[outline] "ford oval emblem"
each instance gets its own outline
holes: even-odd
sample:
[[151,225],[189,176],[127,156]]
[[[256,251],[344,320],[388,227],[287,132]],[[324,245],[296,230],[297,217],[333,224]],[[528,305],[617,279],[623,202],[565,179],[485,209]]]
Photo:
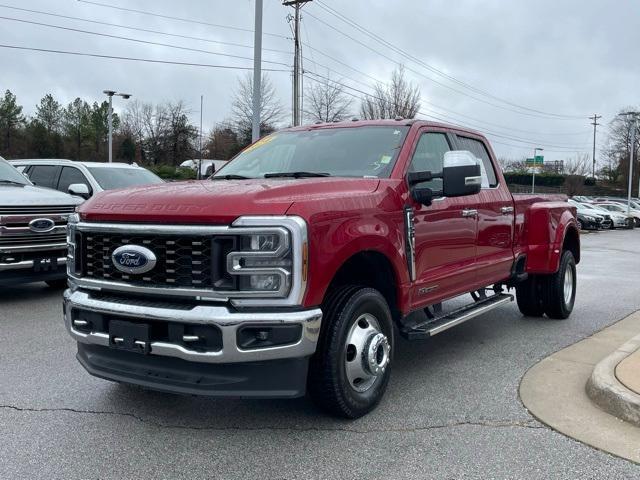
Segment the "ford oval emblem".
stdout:
[[52,231],[55,227],[55,223],[53,220],[46,218],[37,218],[29,222],[29,228],[32,232],[39,233],[44,233]]
[[123,272],[131,274],[142,274],[150,271],[156,266],[157,259],[154,253],[150,250],[144,247],[136,245],[124,245],[114,250],[111,256],[114,267]]

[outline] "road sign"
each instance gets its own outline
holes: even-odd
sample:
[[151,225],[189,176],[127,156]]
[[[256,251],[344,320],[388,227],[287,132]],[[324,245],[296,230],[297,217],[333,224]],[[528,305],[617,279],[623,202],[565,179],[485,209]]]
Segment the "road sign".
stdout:
[[525,163],[529,166],[540,166],[544,164],[544,156],[538,155],[533,158],[527,158]]

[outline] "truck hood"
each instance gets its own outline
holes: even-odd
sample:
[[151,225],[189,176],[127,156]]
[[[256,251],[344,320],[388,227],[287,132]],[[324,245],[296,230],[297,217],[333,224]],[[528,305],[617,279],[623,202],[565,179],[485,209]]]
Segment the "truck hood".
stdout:
[[77,205],[82,203],[82,199],[52,189],[30,185],[0,184],[0,206],[60,206]]
[[99,193],[83,204],[79,211],[83,219],[90,221],[199,223],[216,224],[229,224],[241,215],[284,215],[294,202],[313,200],[320,201],[324,198],[349,197],[368,194],[375,191],[379,183],[378,179],[311,178],[307,179],[268,179],[200,181],[192,181],[142,186],[123,190],[113,190]]

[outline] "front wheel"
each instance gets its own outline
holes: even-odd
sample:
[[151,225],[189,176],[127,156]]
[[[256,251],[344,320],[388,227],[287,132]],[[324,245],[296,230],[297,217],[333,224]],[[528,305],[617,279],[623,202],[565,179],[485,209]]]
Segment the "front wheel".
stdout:
[[556,319],[564,319],[568,318],[572,311],[574,306],[576,291],[576,266],[573,254],[566,249],[562,254],[558,271],[547,277],[546,286],[543,292],[543,303],[545,312],[549,318]]
[[323,321],[323,331],[315,354],[311,361],[309,376],[308,389],[314,401],[322,408],[335,415],[347,418],[359,418],[375,408],[385,392],[389,378],[394,346],[394,334],[392,318],[389,307],[384,297],[376,289],[361,287],[346,286],[336,288],[328,297],[323,307],[325,314]]

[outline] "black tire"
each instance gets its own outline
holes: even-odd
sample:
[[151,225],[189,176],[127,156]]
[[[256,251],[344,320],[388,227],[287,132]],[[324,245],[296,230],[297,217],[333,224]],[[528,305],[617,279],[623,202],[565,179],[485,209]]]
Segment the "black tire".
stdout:
[[584,226],[582,221],[579,218],[577,221],[579,230],[584,230]]
[[[576,266],[573,254],[566,249],[562,254],[558,271],[547,277],[546,287],[544,289],[543,301],[545,313],[549,318],[556,319],[564,319],[568,318],[572,311],[574,306],[576,291]],[[566,278],[568,274],[571,278],[567,281],[571,286],[571,290],[570,294],[565,295],[566,289]]]
[[50,288],[59,289],[65,288],[68,286],[66,277],[65,279],[47,280],[45,282]]
[[[324,410],[334,415],[352,419],[360,417],[374,409],[382,398],[388,383],[395,345],[393,322],[389,307],[384,297],[375,289],[356,286],[341,286],[329,294],[323,306],[324,317],[321,335],[315,355],[311,359],[308,381],[308,390],[315,403]],[[381,331],[388,343],[386,367],[379,375],[373,377],[373,383],[364,391],[357,391],[347,377],[347,359],[350,354],[355,361],[363,361],[363,352],[356,352],[353,345],[347,345],[347,338],[350,332],[360,325],[364,314],[370,315],[375,318]],[[360,317],[360,323],[355,324]]]
[[516,286],[516,299],[520,311],[524,316],[533,317],[540,317],[544,315],[543,296],[542,291],[546,278],[536,275],[530,275],[527,279]]

